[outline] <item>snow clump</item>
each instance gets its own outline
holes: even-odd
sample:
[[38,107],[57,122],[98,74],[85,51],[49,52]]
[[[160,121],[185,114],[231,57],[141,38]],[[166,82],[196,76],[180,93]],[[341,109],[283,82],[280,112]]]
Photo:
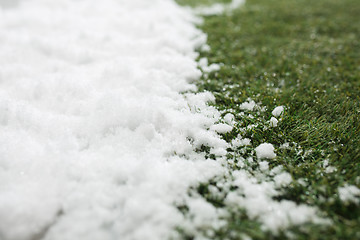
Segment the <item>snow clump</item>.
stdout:
[[346,186],[338,188],[338,191],[340,199],[344,202],[351,202],[356,204],[360,204],[360,189],[353,185],[346,185]]
[[284,107],[283,106],[279,106],[277,107],[272,111],[272,115],[275,117],[277,117],[281,116],[284,111]]
[[259,169],[264,172],[264,171],[268,171],[269,169],[269,163],[265,161],[261,161],[260,163],[259,161]]
[[253,111],[254,109],[257,105],[254,100],[250,99],[248,99],[248,100],[240,105],[240,109],[243,110]]
[[279,121],[274,117],[271,117],[270,122],[270,126],[273,127],[277,127]]
[[283,172],[279,174],[274,177],[275,185],[278,187],[284,187],[288,185],[292,182],[292,178],[290,174],[286,172]]
[[233,114],[229,113],[227,113],[224,117],[224,121],[228,124],[232,126],[234,125],[235,121],[235,116]]
[[222,134],[232,131],[233,127],[227,124],[221,123],[218,124],[212,125],[210,129],[217,132],[218,133]]
[[256,219],[262,223],[262,229],[271,231],[276,234],[279,230],[283,230],[293,225],[300,225],[309,222],[323,224],[328,222],[324,219],[317,217],[317,208],[312,207],[286,200],[276,201],[273,197],[280,195],[282,192],[277,190],[278,184],[285,185],[291,181],[291,176],[290,179],[288,173],[280,173],[278,179],[278,183],[271,181],[263,181],[261,182],[245,170],[238,170],[231,173],[234,179],[227,188],[236,187],[236,190],[229,192],[225,199],[225,204],[230,207],[240,207],[245,209],[247,216],[251,219]]
[[233,139],[231,143],[232,143],[232,146],[236,148],[237,147],[239,147],[251,145],[251,140],[247,138],[244,138],[244,139],[240,136],[236,137],[238,138]]
[[263,143],[256,147],[255,149],[257,158],[261,159],[265,158],[266,159],[272,159],[276,157],[276,155],[274,151],[275,149],[272,144],[268,143]]

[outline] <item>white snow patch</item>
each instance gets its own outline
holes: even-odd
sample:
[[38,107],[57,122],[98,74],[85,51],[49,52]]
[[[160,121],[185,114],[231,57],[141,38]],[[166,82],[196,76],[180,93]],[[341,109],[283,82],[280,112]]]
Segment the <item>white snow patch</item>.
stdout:
[[322,224],[327,222],[327,221],[318,217],[316,208],[311,207],[304,205],[298,205],[295,203],[287,200],[277,201],[272,198],[280,194],[276,189],[276,183],[271,181],[267,182],[260,182],[243,169],[233,172],[234,180],[232,184],[237,187],[237,190],[231,192],[226,196],[225,203],[230,207],[234,208],[238,207],[246,209],[247,216],[252,219],[256,219],[262,223],[263,229],[272,231],[272,232],[276,233],[280,230],[285,229],[293,225],[300,225],[309,222]]
[[273,127],[277,127],[279,121],[274,117],[271,117],[270,122],[270,126]]
[[228,124],[232,126],[234,125],[235,121],[235,116],[233,114],[229,113],[227,113],[224,117],[224,121]]
[[292,178],[290,174],[286,172],[283,172],[279,174],[274,177],[275,185],[278,187],[284,187],[288,185],[292,182]]
[[251,140],[247,138],[244,138],[244,139],[240,137],[235,138],[237,139],[232,140],[232,146],[235,147],[239,147],[251,145]]
[[338,191],[340,199],[344,202],[351,202],[356,204],[360,204],[360,189],[353,185],[346,185],[346,186],[338,188]]
[[214,64],[209,65],[208,60],[207,58],[201,58],[198,63],[198,65],[202,70],[205,73],[209,73],[215,71],[219,71],[221,67],[220,68],[220,64],[212,63]]
[[201,47],[201,51],[205,52],[209,52],[211,49],[211,47],[207,44],[203,44]]
[[250,99],[248,99],[248,100],[240,105],[240,109],[244,110],[253,111],[254,109],[257,105],[254,100]]
[[225,148],[211,148],[210,150],[210,154],[214,154],[216,156],[224,156],[228,153],[227,152]]
[[275,149],[272,144],[268,143],[263,143],[256,147],[255,149],[257,157],[257,158],[261,159],[265,158],[270,159],[272,159],[276,157],[276,155],[274,151]]
[[227,4],[216,3],[210,6],[201,6],[194,9],[194,11],[197,15],[198,14],[206,16],[215,15],[219,15],[224,13],[228,11],[229,12],[234,10],[238,8],[244,4],[245,2],[245,0],[232,0],[232,2]]
[[284,166],[281,165],[277,166],[272,169],[271,168],[270,175],[274,176],[281,173],[283,171],[283,167]]
[[201,227],[211,226],[215,224],[218,220],[220,214],[217,208],[216,208],[211,204],[204,199],[203,198],[199,198],[197,199],[192,199],[188,201],[188,204],[190,215],[193,220],[191,223],[193,226],[198,228]]
[[280,149],[289,149],[290,148],[290,144],[287,142],[285,143],[283,143],[280,147]]
[[221,123],[217,124],[216,124],[212,126],[211,127],[210,129],[217,132],[222,134],[225,133],[232,131],[233,127],[227,124]]
[[259,169],[264,172],[264,171],[268,171],[269,169],[269,163],[265,161],[261,161],[260,163],[259,161]]
[[281,116],[284,111],[284,107],[283,106],[279,106],[277,107],[272,111],[272,115],[275,117],[277,117]]
[[[128,1],[106,0],[100,2],[95,0],[80,1],[64,0],[51,1],[35,0],[10,2],[2,0],[0,7],[0,210],[0,239],[5,240],[28,240],[36,238],[46,231],[46,240],[71,239],[103,240],[112,239],[168,239],[176,233],[172,229],[184,221],[184,217],[173,205],[185,197],[189,187],[208,180],[224,170],[219,162],[205,159],[204,155],[194,152],[195,148],[204,144],[210,147],[217,154],[225,154],[227,145],[214,130],[207,130],[219,121],[220,113],[206,103],[215,99],[210,93],[190,94],[184,95],[179,92],[197,89],[191,82],[202,75],[197,68],[195,49],[203,44],[207,37],[193,26],[197,20],[191,13],[168,0],[138,0]],[[219,127],[224,131],[230,127]]]
[[337,171],[337,168],[333,166],[327,166],[325,169],[325,173],[332,173]]

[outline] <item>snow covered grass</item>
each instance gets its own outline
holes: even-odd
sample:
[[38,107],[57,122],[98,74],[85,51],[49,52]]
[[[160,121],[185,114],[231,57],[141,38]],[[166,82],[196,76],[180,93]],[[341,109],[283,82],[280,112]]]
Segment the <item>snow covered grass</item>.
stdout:
[[231,9],[243,1],[202,0],[196,4],[216,4],[210,10],[194,12],[208,14],[200,28],[208,34],[209,45],[205,45],[206,36],[193,25],[200,22],[188,9],[180,8],[170,0],[95,1],[45,0],[18,1],[0,0],[0,240],[36,240],[79,239],[96,240],[119,239],[280,239],[288,238],[309,239],[359,239],[359,128],[359,35],[358,16],[359,6],[355,0],[336,1],[250,0],[239,10]]
[[[230,113],[234,116],[234,129],[222,135],[225,140],[232,144],[227,157],[231,172],[226,180],[217,179],[199,186],[197,192],[218,209],[230,209],[229,214],[221,218],[229,223],[225,227],[211,231],[207,230],[203,233],[211,239],[237,239],[249,237],[253,239],[360,239],[360,209],[358,204],[360,180],[360,60],[360,34],[359,17],[360,7],[357,0],[336,1],[336,0],[305,1],[287,0],[248,0],[242,8],[230,14],[205,17],[204,23],[200,27],[208,36],[209,50],[201,51],[201,58],[207,58],[210,64],[220,64],[220,71],[204,72],[203,80],[198,83],[199,89],[212,92],[216,98],[215,106],[219,109],[224,117]],[[253,205],[247,205],[247,200],[251,199],[251,194],[246,186],[253,184],[253,193],[260,189],[256,182],[269,185],[273,182],[282,188],[279,193],[268,193],[272,200],[293,202],[316,208],[327,219],[329,224],[317,225],[310,222],[270,232],[264,226],[269,226],[263,216],[272,216],[263,210],[260,215],[256,215],[256,200],[253,198]],[[272,171],[279,171],[277,175],[270,175]],[[195,235],[186,235],[190,240]],[[279,211],[287,208],[284,204]],[[279,214],[275,222],[282,218]],[[209,153],[208,157],[216,158]],[[264,146],[266,151],[260,151]],[[274,202],[273,209],[277,207]]]

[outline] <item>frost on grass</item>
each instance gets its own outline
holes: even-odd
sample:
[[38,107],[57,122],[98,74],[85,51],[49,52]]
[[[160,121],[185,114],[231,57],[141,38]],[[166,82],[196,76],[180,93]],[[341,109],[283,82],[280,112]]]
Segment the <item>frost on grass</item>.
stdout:
[[184,95],[179,92],[196,91],[196,86],[190,83],[201,76],[201,72],[197,68],[195,49],[205,42],[206,36],[194,27],[196,20],[192,14],[168,0],[100,1],[75,1],[69,0],[47,1],[39,0],[10,2],[2,0],[0,6],[0,223],[0,239],[5,240],[26,240],[42,238],[49,240],[68,239],[106,240],[111,239],[165,239],[175,234],[173,229],[184,221],[184,217],[174,205],[185,200],[188,188],[223,172],[219,162],[205,159],[202,153],[196,153],[196,149],[204,145],[210,147],[217,154],[225,154],[227,143],[219,138],[215,131],[223,132],[230,129],[224,125],[211,128],[218,120],[219,112],[206,104],[214,99],[210,93],[188,94]]

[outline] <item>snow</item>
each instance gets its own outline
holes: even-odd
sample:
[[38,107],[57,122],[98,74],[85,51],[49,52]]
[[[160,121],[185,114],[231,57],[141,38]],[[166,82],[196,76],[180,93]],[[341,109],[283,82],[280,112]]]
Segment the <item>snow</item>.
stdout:
[[245,0],[232,0],[230,3],[226,4],[216,3],[210,6],[202,6],[195,8],[194,12],[197,14],[203,15],[206,16],[214,15],[218,15],[222,14],[226,12],[230,12],[238,8],[244,4],[245,2]]
[[329,160],[327,159],[325,159],[322,166],[324,169],[325,173],[329,174],[337,171],[337,168],[333,166],[329,165]]
[[[238,137],[228,144],[218,135],[231,131],[236,124],[235,115],[228,113],[221,119],[221,113],[209,105],[216,98],[209,92],[194,93],[198,90],[193,83],[203,72],[218,71],[220,64],[208,65],[208,60],[204,58],[198,64],[195,49],[211,49],[206,43],[206,35],[194,27],[200,21],[191,10],[177,6],[173,0],[105,0],[100,2],[93,0],[59,0],[55,1],[37,0],[0,0],[0,236],[1,240],[68,240],[79,239],[96,240],[125,239],[138,240],[177,239],[176,227],[180,227],[196,235],[194,239],[207,239],[196,232],[209,227],[208,240],[214,231],[225,226],[229,207],[233,209],[244,208],[250,218],[260,221],[263,228],[276,232],[294,224],[320,221],[316,216],[316,208],[285,201],[278,201],[273,198],[281,193],[279,189],[291,183],[292,179],[280,166],[270,169],[267,161],[259,161],[259,180],[244,169],[230,172],[226,165],[227,149],[251,145],[251,139]],[[226,197],[226,210],[215,207],[197,194],[189,194],[190,189],[215,178],[220,179],[210,192]],[[258,159],[272,159],[276,157],[272,143],[263,143],[255,149]],[[232,10],[242,4],[244,0],[235,0],[227,5],[214,5],[211,14]],[[249,98],[242,106],[243,110],[265,110]],[[217,161],[206,158],[205,153],[196,150],[207,145]],[[253,157],[249,155],[246,160],[239,157],[237,165],[245,167],[243,160],[255,164]],[[279,107],[272,112],[275,117],[279,117],[285,108]],[[176,206],[186,206],[189,210],[187,215],[180,212]],[[262,182],[266,174],[273,178]],[[244,127],[250,129],[258,125],[254,124]],[[236,191],[230,192],[231,186],[235,186]]]
[[200,68],[201,68],[204,73],[208,73],[216,71],[219,71],[221,67],[220,66],[219,64],[214,63],[210,65],[208,63],[208,59],[206,58],[202,58],[200,59],[198,64]]
[[277,127],[279,121],[274,117],[271,117],[270,122],[270,126],[273,127]]
[[332,166],[329,166],[325,168],[325,173],[329,173],[327,174],[332,173],[337,171],[337,168]]
[[195,148],[205,144],[218,154],[225,154],[227,145],[214,131],[229,130],[226,126],[210,129],[219,119],[220,114],[206,103],[215,99],[210,93],[184,94],[179,93],[197,90],[191,82],[200,77],[201,73],[197,68],[195,49],[205,42],[206,36],[195,28],[196,17],[169,0],[139,0],[127,1],[105,0],[100,2],[93,0],[82,1],[60,0],[56,1],[31,0],[18,2],[1,1],[0,16],[0,224],[1,240],[29,240],[43,236],[45,240],[72,239],[103,240],[118,238],[125,239],[166,239],[176,234],[173,228],[184,221],[184,217],[174,205],[185,197],[189,187],[207,180],[223,171],[220,162],[205,159],[203,155],[195,152]]
[[224,120],[227,124],[232,125],[234,125],[235,121],[235,116],[233,114],[229,113],[228,113],[224,116]]
[[247,138],[244,138],[244,139],[238,136],[236,139],[232,140],[232,145],[235,147],[239,147],[251,145],[251,140]]
[[274,181],[276,186],[279,187],[283,187],[287,186],[292,182],[292,178],[290,174],[286,172],[283,172],[279,174],[274,177]]
[[269,169],[269,163],[265,161],[261,161],[260,163],[259,161],[259,169],[262,171],[268,171]]
[[289,149],[290,147],[290,143],[287,142],[283,143],[280,147],[280,149]]
[[250,99],[248,99],[248,100],[240,105],[240,109],[244,110],[253,111],[254,109],[257,105],[254,100]]
[[212,126],[211,127],[210,129],[222,134],[232,131],[233,127],[227,124],[221,123],[217,124],[216,124]]
[[353,185],[346,185],[342,187],[339,187],[338,189],[339,197],[341,200],[342,201],[348,203],[350,202],[359,205],[360,203],[360,189],[357,187]]
[[256,147],[255,149],[257,157],[257,158],[261,159],[265,158],[266,159],[272,159],[276,157],[276,154],[274,152],[275,149],[272,144],[268,143],[263,143]]
[[275,117],[277,117],[281,116],[284,111],[284,107],[283,106],[279,106],[277,107],[272,111],[272,115]]
[[[300,225],[309,222],[325,224],[327,221],[318,217],[316,208],[300,204],[299,205],[291,201],[285,200],[277,201],[272,198],[281,194],[282,193],[276,190],[277,187],[275,182],[269,181],[260,182],[249,173],[244,170],[233,171],[234,180],[233,180],[232,185],[237,187],[236,191],[231,191],[226,197],[225,202],[227,206],[231,208],[242,207],[247,210],[246,211],[247,216],[251,219],[255,219],[261,222],[263,230],[269,230],[275,233],[279,232],[279,230],[283,230],[292,225]],[[289,173],[279,173],[284,176]]]

